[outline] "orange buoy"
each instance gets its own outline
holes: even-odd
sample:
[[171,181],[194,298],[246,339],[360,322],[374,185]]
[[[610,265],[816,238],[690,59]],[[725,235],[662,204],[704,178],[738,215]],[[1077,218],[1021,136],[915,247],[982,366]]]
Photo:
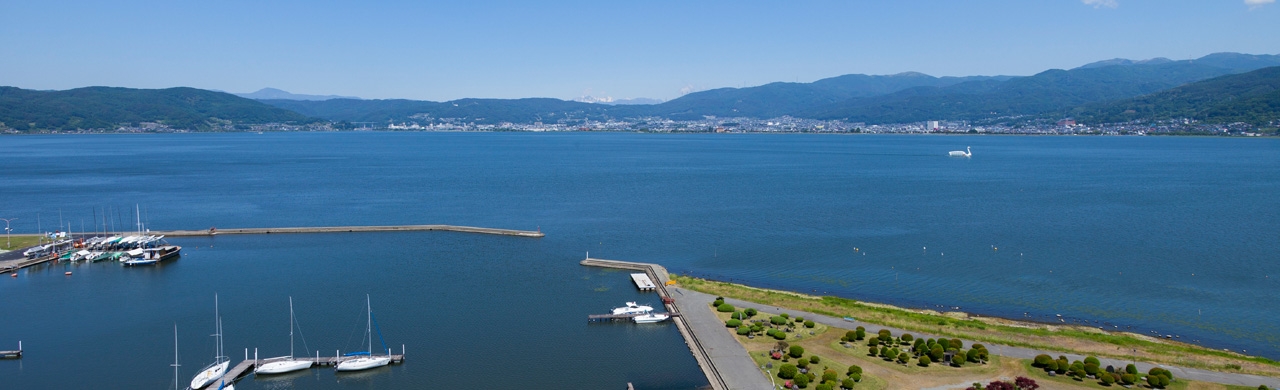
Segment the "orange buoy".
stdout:
[[17,274],[15,273],[11,273],[11,277],[17,277]]
[[69,276],[73,274],[72,273],[71,271],[67,271],[66,273],[65,271],[65,275]]

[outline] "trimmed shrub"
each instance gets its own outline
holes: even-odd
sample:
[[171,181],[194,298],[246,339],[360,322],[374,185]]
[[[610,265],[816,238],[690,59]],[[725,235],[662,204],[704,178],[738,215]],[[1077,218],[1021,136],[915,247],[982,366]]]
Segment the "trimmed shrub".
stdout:
[[851,377],[855,374],[860,374],[863,372],[860,366],[854,365],[850,365],[846,374],[846,375]]
[[717,306],[717,311],[722,312],[730,313],[735,311],[735,307],[734,306],[730,304],[725,303]]
[[725,322],[727,327],[734,327],[734,328],[738,327],[742,325],[742,321],[741,321],[737,319],[730,319]]
[[1088,364],[1088,363],[1084,365],[1084,369],[1087,374],[1091,376],[1096,376],[1100,371],[1101,373],[1100,367],[1095,364]]
[[901,352],[897,357],[898,362],[903,364],[907,363],[910,359],[910,355],[904,352]]
[[979,357],[982,350],[976,349],[970,349],[966,354],[966,358],[969,362],[973,362],[975,363],[979,362]]
[[952,357],[952,362],[951,360],[952,365],[956,366],[957,367],[962,367],[965,361],[965,357],[961,354],[957,354]]
[[798,322],[803,322],[805,318],[798,316],[796,318],[795,316],[795,321]]
[[1134,385],[1137,378],[1135,374],[1130,373],[1126,373],[1121,376],[1121,382],[1125,385]]
[[735,332],[739,335],[748,335],[752,332],[750,327],[743,326],[739,326]]
[[1072,373],[1078,380],[1082,380],[1087,376],[1087,372],[1084,370],[1083,366],[1072,369]]
[[931,358],[927,355],[923,355],[919,357],[918,361],[918,365],[923,367],[927,367],[932,363]]
[[816,364],[820,362],[820,358],[816,355],[811,355],[809,359],[811,363]]
[[858,327],[856,330],[856,340],[862,340],[864,339],[866,335],[865,333],[865,329],[862,327]]
[[862,373],[860,372],[852,374],[848,376],[850,377],[849,378],[856,382],[860,382],[862,378],[861,379]]
[[797,386],[802,388],[806,387],[809,382],[810,382],[810,378],[806,375],[802,374],[803,375],[796,375],[793,379],[793,383]]
[[879,339],[877,338],[871,338],[867,340],[867,345],[872,347],[877,346],[880,344]]
[[849,389],[853,389],[855,385],[855,382],[851,379],[845,379],[841,381],[841,388],[844,389],[848,390]]
[[833,390],[833,388],[831,384],[823,383],[824,384],[820,384],[815,387],[815,390]]
[[957,339],[951,339],[949,341],[951,348],[954,348],[958,350],[963,348],[963,343],[961,340]]
[[1138,370],[1134,364],[1127,364],[1125,371],[1126,373],[1133,374],[1136,376],[1138,374]]
[[780,316],[774,316],[770,318],[770,323],[774,324],[775,325],[782,325],[786,323],[786,319]]
[[887,330],[880,330],[878,333],[878,339],[882,342],[887,343],[893,339],[892,336],[891,332]]
[[773,335],[774,338],[778,340],[785,340],[787,336],[785,332],[779,331],[775,331]]
[[913,342],[914,338],[915,337],[909,334],[903,334],[900,338],[901,338],[901,340],[907,343],[909,343]]
[[837,379],[838,375],[836,371],[827,369],[823,372],[822,376],[822,380],[824,383],[828,381],[833,381]]
[[844,341],[853,341],[857,339],[857,335],[856,331],[847,331],[845,335],[842,339]]
[[808,320],[809,321],[804,321],[804,326],[807,328],[814,328],[815,326],[816,325],[814,321]]
[[1042,368],[1047,366],[1047,365],[1054,360],[1050,356],[1045,354],[1042,354],[1035,357],[1033,362],[1033,366]]
[[794,358],[798,358],[802,356],[805,350],[802,346],[794,345],[789,347],[789,355]]
[[757,310],[753,308],[748,308],[744,310],[744,314],[749,317],[750,317],[754,316],[758,314]]
[[795,377],[799,374],[799,370],[795,365],[789,364],[783,364],[779,369],[777,375],[779,378],[786,379],[791,379]]
[[869,355],[872,356],[877,356],[878,354],[878,348],[875,346],[870,346],[868,350]]
[[798,368],[808,368],[810,362],[806,359],[798,359],[796,364]]
[[1091,356],[1089,356],[1084,359],[1084,364],[1089,365],[1087,364],[1092,364],[1098,366],[1100,366],[1100,362],[1098,358]]
[[1105,386],[1109,386],[1115,383],[1115,379],[1113,375],[1113,374],[1108,373],[1104,373],[1101,377],[1101,381]]
[[918,355],[923,351],[921,350],[926,350],[924,340],[920,339],[915,339],[915,341],[913,345],[913,351]]
[[1165,369],[1157,367],[1153,367],[1148,373],[1150,375],[1160,375],[1164,376],[1169,379],[1174,378],[1171,372]]
[[759,332],[763,331],[764,328],[760,325],[758,324],[754,324],[750,326],[751,331],[754,332]]
[[724,298],[720,297],[718,297],[712,304],[712,306],[717,307],[725,303]]
[[790,318],[789,314],[786,313],[782,313],[780,316],[785,319]]
[[929,351],[929,355],[932,360],[936,362],[942,362],[943,356],[944,358],[945,352],[941,346],[935,346]]

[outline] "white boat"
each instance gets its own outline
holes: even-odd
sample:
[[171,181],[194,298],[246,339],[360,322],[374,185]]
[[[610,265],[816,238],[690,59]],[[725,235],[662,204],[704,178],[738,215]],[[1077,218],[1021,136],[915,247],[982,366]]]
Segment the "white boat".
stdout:
[[614,308],[612,312],[614,315],[633,314],[642,314],[652,312],[653,308],[649,306],[638,305],[636,302],[627,302],[625,307]]
[[950,157],[971,157],[971,152],[970,147],[966,147],[966,151],[950,151],[949,154]]
[[215,304],[216,332],[213,336],[215,337],[217,342],[215,355],[215,361],[203,369],[192,379],[190,389],[200,389],[222,378],[225,374],[230,362],[229,357],[223,355],[223,343],[221,321],[218,311],[217,298],[215,294]]
[[299,360],[294,357],[294,344],[293,331],[296,321],[292,305],[292,300],[290,296],[289,300],[290,308],[290,354],[287,356],[267,359],[265,363],[260,366],[255,370],[255,374],[281,374],[310,368],[315,363],[310,360]]
[[336,371],[356,371],[379,367],[388,365],[391,359],[389,355],[379,356],[375,356],[371,354],[372,340],[372,315],[370,298],[367,295],[368,319],[366,332],[368,335],[369,351],[349,354],[349,356],[361,356],[356,358],[341,361],[335,366]]
[[634,317],[633,316],[634,323],[655,323],[664,321],[670,318],[670,315],[665,313],[650,313]]

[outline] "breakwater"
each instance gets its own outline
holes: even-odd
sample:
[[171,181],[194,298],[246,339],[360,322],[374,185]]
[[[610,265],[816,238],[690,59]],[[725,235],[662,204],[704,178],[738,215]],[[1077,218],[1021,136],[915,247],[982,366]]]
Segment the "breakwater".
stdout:
[[211,228],[203,230],[188,230],[150,231],[146,234],[155,235],[163,235],[172,237],[206,236],[236,234],[269,234],[292,233],[328,233],[351,232],[384,232],[407,231],[447,231],[537,238],[546,236],[540,231],[531,231],[448,225],[387,225],[385,226],[342,226],[320,227],[288,227],[266,228]]

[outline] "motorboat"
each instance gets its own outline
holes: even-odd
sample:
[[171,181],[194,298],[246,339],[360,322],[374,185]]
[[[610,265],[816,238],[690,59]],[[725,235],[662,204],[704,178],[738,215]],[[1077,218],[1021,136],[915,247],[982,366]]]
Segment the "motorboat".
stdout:
[[359,352],[348,354],[346,356],[359,356],[357,357],[339,362],[335,367],[336,371],[356,371],[369,369],[388,365],[391,360],[389,354],[381,356],[374,356],[371,352],[372,343],[373,323],[371,306],[371,302],[367,296],[368,317],[367,328],[369,350],[365,352]]
[[176,257],[180,254],[181,246],[168,245],[164,247],[140,249],[136,249],[126,252],[127,257],[121,257],[121,261],[127,266],[146,265],[154,264],[164,260]]
[[666,313],[649,313],[633,317],[634,323],[655,323],[664,321],[669,319],[670,315]]
[[612,312],[614,315],[635,314],[642,314],[652,312],[653,308],[649,306],[639,305],[635,302],[627,302],[625,307],[614,308]]
[[230,360],[223,352],[223,341],[220,315],[218,315],[217,297],[215,295],[215,305],[216,333],[213,335],[216,339],[216,344],[215,361],[200,371],[191,381],[190,389],[200,389],[222,378],[225,374],[229,366]]
[[291,296],[289,299],[290,309],[290,338],[291,348],[289,356],[268,359],[255,370],[255,374],[281,374],[310,368],[315,363],[310,360],[299,360],[294,357],[294,344],[293,331],[296,320],[294,315]]

